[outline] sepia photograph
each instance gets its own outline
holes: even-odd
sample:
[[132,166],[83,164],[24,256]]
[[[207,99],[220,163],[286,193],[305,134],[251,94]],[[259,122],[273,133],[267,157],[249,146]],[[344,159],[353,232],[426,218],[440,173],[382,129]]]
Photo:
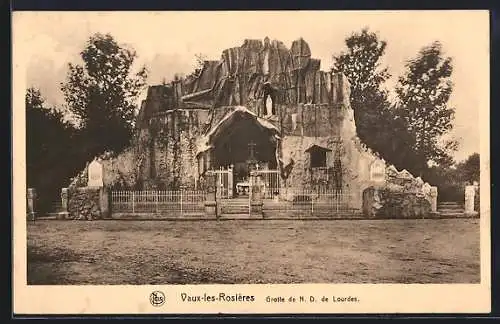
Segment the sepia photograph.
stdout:
[[[487,11],[350,11],[250,11],[174,12],[13,12],[13,18],[14,68],[15,90],[14,119],[21,123],[15,130],[19,140],[20,183],[15,224],[21,230],[15,250],[20,260],[17,269],[28,288],[58,286],[176,286],[178,303],[199,299],[203,292],[192,292],[205,285],[251,285],[354,284],[386,285],[436,284],[484,286],[489,280],[489,171],[489,15]],[[149,306],[163,306],[168,289],[150,289],[143,298]],[[246,296],[242,290],[233,300],[259,299],[268,304],[292,301],[286,296]],[[332,297],[334,302],[358,301],[359,297]],[[217,291],[215,302],[227,300]]]

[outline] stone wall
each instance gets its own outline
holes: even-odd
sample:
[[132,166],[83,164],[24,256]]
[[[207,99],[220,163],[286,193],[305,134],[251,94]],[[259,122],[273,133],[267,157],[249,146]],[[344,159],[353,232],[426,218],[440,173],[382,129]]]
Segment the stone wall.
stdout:
[[431,211],[431,205],[427,199],[415,193],[396,191],[385,188],[381,189],[373,187],[369,187],[363,191],[363,214],[368,218],[419,218],[428,217]]
[[83,220],[92,220],[99,219],[103,218],[103,217],[100,205],[101,193],[101,188],[85,187],[79,188],[74,188],[68,191],[68,211],[70,219]]
[[335,138],[331,137],[313,137],[291,136],[285,136],[282,141],[282,152],[281,156],[284,166],[293,165],[285,184],[287,187],[306,188],[311,188],[310,163],[310,155],[306,150],[312,146],[317,145],[332,150],[332,152],[327,153],[327,167],[333,167],[333,160],[337,147]]
[[194,189],[198,179],[196,154],[197,150],[196,144],[198,139],[201,135],[207,121],[208,113],[203,110],[186,110],[180,109],[165,112],[150,119],[149,127],[142,130],[142,145],[138,146],[139,153],[143,158],[143,162],[138,170],[139,174],[139,179],[142,183],[144,189],[178,189],[182,187]]
[[[136,145],[133,145],[117,155],[110,152],[107,152],[95,158],[103,165],[103,183],[105,187],[118,188],[132,188],[136,185],[137,177],[136,173],[138,161],[138,156],[136,153]],[[88,182],[88,167],[89,163],[88,162],[84,169],[77,174],[70,182],[69,188],[77,188],[86,187]]]
[[[375,153],[360,142],[356,134],[356,128],[354,120],[354,113],[347,101],[341,101],[339,106],[320,106],[312,109],[319,109],[321,117],[317,119],[318,123],[308,127],[297,126],[290,136],[285,136],[282,141],[281,157],[284,166],[293,162],[293,168],[286,182],[287,186],[298,187],[311,187],[310,155],[305,151],[314,144],[330,150],[327,154],[327,168],[332,168],[336,158],[340,158],[342,169],[342,189],[352,195],[351,203],[353,208],[362,208],[362,191],[370,186],[378,185],[380,183],[371,179],[370,168],[376,161],[385,165],[385,161]],[[310,134],[316,133],[329,134],[329,136],[301,136],[304,132]],[[345,93],[349,93],[347,89],[340,89]],[[285,129],[290,125],[285,123]]]

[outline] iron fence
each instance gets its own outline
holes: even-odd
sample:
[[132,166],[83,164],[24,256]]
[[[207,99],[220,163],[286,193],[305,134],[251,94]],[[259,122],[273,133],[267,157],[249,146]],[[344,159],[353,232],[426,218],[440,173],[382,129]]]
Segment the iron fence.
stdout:
[[273,199],[264,200],[264,213],[275,215],[279,217],[301,218],[310,216],[329,217],[338,217],[356,214],[360,213],[359,208],[353,207],[353,196],[349,191],[343,190],[344,191],[322,188],[311,189],[299,188],[282,188],[279,195],[275,195]]
[[134,214],[139,213],[170,214],[188,215],[189,214],[204,214],[205,191],[198,190],[192,191],[178,190],[180,191],[111,191],[111,211],[114,213],[130,213]]
[[220,167],[219,169],[209,170],[206,172],[209,174],[216,174],[216,180],[217,196],[221,198],[232,198],[234,193],[233,192],[233,170],[231,167],[225,168]]
[[278,195],[281,191],[280,174],[278,170],[255,170],[254,173],[261,178],[263,183],[262,194],[264,199],[269,199],[273,198]]

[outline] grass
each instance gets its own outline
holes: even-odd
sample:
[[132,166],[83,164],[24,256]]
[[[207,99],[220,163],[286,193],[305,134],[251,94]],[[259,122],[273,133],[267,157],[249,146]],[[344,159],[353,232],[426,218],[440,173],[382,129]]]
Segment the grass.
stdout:
[[410,220],[266,221],[42,221],[28,223],[28,284],[98,284],[103,285],[138,284],[279,283],[480,283],[479,219],[457,219],[425,220]]

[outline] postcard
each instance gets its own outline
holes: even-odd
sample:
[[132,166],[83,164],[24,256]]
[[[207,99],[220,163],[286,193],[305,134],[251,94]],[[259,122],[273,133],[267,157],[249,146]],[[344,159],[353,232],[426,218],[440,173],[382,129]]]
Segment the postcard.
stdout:
[[135,11],[13,12],[13,305],[15,314],[299,314],[488,313],[491,309],[489,107],[489,12],[476,10],[432,11],[366,11]]

